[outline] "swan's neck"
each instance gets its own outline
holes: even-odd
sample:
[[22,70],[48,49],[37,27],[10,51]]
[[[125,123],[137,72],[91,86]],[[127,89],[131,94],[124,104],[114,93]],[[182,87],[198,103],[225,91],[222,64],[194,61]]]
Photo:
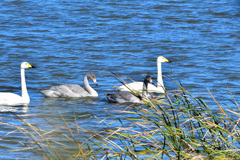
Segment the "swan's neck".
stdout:
[[98,94],[89,84],[88,80],[88,76],[87,74],[84,78],[84,86],[87,92],[92,96],[98,96]]
[[161,63],[158,62],[157,65],[158,69],[157,82],[158,80],[157,88],[163,88],[164,86],[162,76],[162,72]]
[[148,92],[147,91],[148,87],[148,83],[145,79],[143,85],[142,97],[144,98],[147,98],[148,96]]
[[25,77],[25,69],[21,69],[21,83],[22,95],[22,99],[23,97],[24,101],[28,101],[29,103],[30,100],[27,90],[26,82]]

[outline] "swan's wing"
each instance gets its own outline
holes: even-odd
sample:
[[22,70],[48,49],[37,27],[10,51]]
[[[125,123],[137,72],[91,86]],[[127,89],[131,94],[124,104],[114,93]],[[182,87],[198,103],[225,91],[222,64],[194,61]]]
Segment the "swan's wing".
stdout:
[[80,86],[76,84],[68,84],[64,85],[54,86],[46,90],[39,91],[45,96],[48,97],[81,97],[89,95],[89,93],[84,89]]
[[27,102],[24,102],[23,98],[20,96],[16,94],[12,93],[11,93],[5,92],[7,93],[0,93],[0,105],[18,105],[27,104]]
[[46,97],[53,97],[54,98],[61,97],[61,93],[60,92],[48,89],[46,90],[41,90],[40,93],[44,95]]
[[[125,85],[119,86],[112,87],[118,89],[121,91],[129,91],[129,89],[134,90],[140,92],[142,92],[143,86],[143,82],[133,82],[135,83],[130,83],[126,85],[130,88],[128,89]],[[152,84],[148,84],[148,92],[153,92],[164,93],[164,89],[161,87],[156,87],[156,86]]]
[[105,94],[105,95],[109,101],[109,102],[118,103],[124,103],[128,102],[135,103],[140,103],[141,101],[138,97],[134,96],[131,92],[125,91],[121,91],[111,94]]
[[143,83],[144,82],[135,82],[126,84],[128,87],[128,88],[124,85],[120,86],[116,86],[112,88],[116,88],[120,90],[121,91],[129,91],[129,89],[133,90],[133,89],[137,91],[142,91]]
[[156,87],[156,86],[152,84],[148,84],[148,92],[155,92],[160,93],[164,93],[164,89],[161,87]]
[[67,97],[85,97],[90,95],[84,88],[79,85],[75,84],[67,84],[69,85],[64,85],[64,87],[65,87],[67,91],[69,91],[67,95],[69,96]]

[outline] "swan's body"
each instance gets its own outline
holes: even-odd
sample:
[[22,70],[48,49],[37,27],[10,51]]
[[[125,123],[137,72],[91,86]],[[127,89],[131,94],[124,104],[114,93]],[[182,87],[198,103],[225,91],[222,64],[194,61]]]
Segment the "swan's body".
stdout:
[[134,103],[140,103],[144,102],[141,100],[148,97],[148,92],[147,94],[148,88],[148,83],[152,83],[153,85],[152,78],[150,76],[146,76],[146,78],[144,80],[142,88],[142,96],[138,95],[134,95],[134,94],[128,91],[119,91],[115,93],[111,94],[105,94],[105,95],[107,98],[109,102],[116,103],[129,103],[127,102]]
[[[169,60],[162,56],[159,56],[157,60],[158,75],[157,76],[158,85],[156,86],[152,84],[149,84],[148,88],[148,92],[153,92],[164,93],[164,86],[163,82],[162,75],[161,63],[167,62],[171,62]],[[117,87],[113,87],[116,88],[122,91],[129,91],[129,89],[141,92],[142,90],[143,82],[135,82],[127,84],[127,87],[124,85]]]
[[72,98],[89,97],[98,97],[98,93],[89,85],[88,80],[89,79],[90,79],[97,85],[96,77],[95,74],[91,73],[88,73],[84,78],[84,85],[85,89],[80,86],[81,85],[73,84],[68,84],[55,86],[48,88],[50,89],[40,91],[45,97],[49,97],[56,98],[61,97],[68,98],[66,97]]
[[28,105],[30,103],[30,99],[27,90],[25,78],[25,69],[31,68],[35,68],[32,66],[27,62],[22,62],[21,66],[21,82],[22,96],[17,95],[17,94],[6,92],[0,92],[0,105],[5,106],[13,106],[24,105]]

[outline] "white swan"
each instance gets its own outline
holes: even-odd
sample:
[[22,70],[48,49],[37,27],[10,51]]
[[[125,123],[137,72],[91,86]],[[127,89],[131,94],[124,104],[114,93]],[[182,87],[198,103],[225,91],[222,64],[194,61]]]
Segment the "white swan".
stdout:
[[142,96],[141,96],[136,93],[136,95],[135,95],[132,93],[128,91],[119,91],[115,93],[111,94],[105,94],[105,95],[107,98],[109,102],[116,103],[129,103],[127,102],[134,103],[143,103],[142,99],[144,99],[148,97],[149,96],[147,92],[148,90],[148,83],[154,84],[153,83],[151,76],[146,76],[143,83],[142,90]]
[[0,92],[0,105],[5,106],[13,106],[24,105],[28,105],[30,103],[30,99],[27,90],[25,78],[25,69],[32,68],[36,68],[32,66],[27,62],[22,62],[21,67],[20,65],[21,71],[21,82],[22,96],[17,95],[17,94],[6,92]]
[[[164,57],[163,56],[159,56],[157,59],[157,64],[158,72],[157,79],[158,83],[157,88],[155,85],[151,84],[148,87],[148,92],[153,92],[164,93],[164,86],[163,82],[162,75],[161,63],[168,62],[172,62],[170,61]],[[143,82],[133,82],[125,85],[129,86],[128,87],[128,88],[124,85],[120,86],[116,86],[112,88],[116,88],[122,91],[129,91],[129,89],[141,92],[142,90]]]
[[98,97],[98,93],[89,85],[88,80],[89,79],[90,79],[97,85],[96,77],[94,73],[89,73],[85,75],[84,80],[84,85],[85,89],[80,86],[81,85],[73,84],[68,84],[55,86],[48,88],[50,89],[39,91],[46,97],[50,97],[54,98],[63,97],[67,98],[67,97],[71,98],[88,97]]

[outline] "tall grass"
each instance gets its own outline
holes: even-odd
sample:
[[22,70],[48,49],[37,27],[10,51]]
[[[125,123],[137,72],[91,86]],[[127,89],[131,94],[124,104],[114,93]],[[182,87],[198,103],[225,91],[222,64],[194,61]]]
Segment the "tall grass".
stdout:
[[[233,106],[224,106],[224,108],[219,104],[209,90],[209,95],[218,108],[214,110],[205,103],[204,100],[188,92],[179,84],[181,92],[170,94],[167,91],[165,94],[166,100],[152,99],[146,100],[144,105],[131,105],[131,110],[119,111],[125,113],[130,116],[123,119],[118,119],[121,125],[117,127],[113,127],[109,124],[99,132],[89,131],[82,128],[78,124],[78,120],[76,117],[75,122],[68,122],[63,119],[65,125],[61,126],[54,124],[46,119],[46,122],[54,128],[50,130],[41,129],[36,125],[28,123],[16,115],[24,124],[24,126],[14,126],[16,130],[21,132],[29,141],[28,143],[20,142],[25,144],[21,149],[14,149],[11,151],[31,151],[42,156],[44,159],[240,159],[240,127],[240,114],[238,113],[240,109],[236,101],[233,96]],[[12,133],[8,133],[4,138]]]

